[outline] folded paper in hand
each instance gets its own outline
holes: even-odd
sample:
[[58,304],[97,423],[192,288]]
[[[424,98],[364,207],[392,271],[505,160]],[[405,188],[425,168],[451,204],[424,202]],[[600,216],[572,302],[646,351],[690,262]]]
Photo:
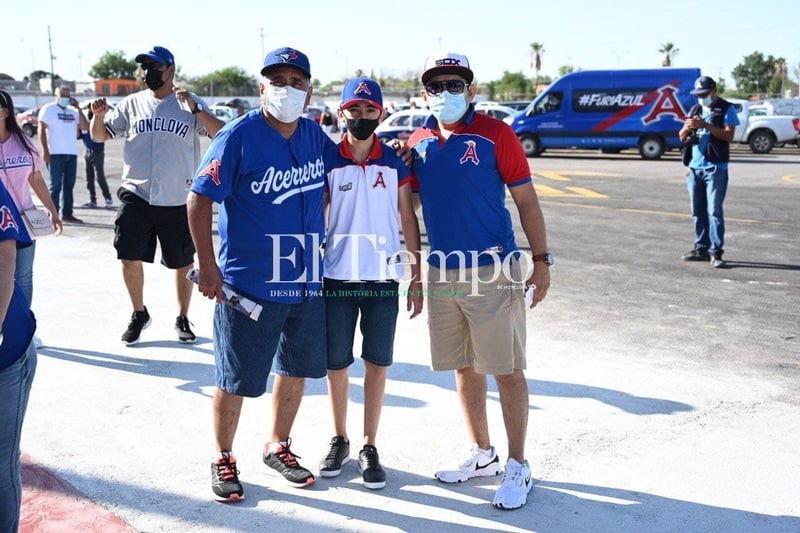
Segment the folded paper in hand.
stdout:
[[[258,321],[263,307],[250,299],[235,292],[231,287],[223,285],[222,288],[225,302],[238,311],[244,314],[253,320]],[[199,283],[199,273],[198,269],[191,269],[185,277],[196,284]]]

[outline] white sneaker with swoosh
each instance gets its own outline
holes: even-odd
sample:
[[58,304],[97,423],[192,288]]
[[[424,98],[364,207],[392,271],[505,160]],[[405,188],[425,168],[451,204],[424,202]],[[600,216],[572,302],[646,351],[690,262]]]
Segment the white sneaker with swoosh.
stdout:
[[471,448],[469,457],[463,461],[457,469],[453,470],[442,470],[435,472],[435,478],[445,483],[459,483],[475,477],[481,477],[494,476],[500,474],[502,470],[499,462],[499,458],[496,453],[494,447],[490,447],[489,450],[482,450],[476,444]]
[[505,473],[501,485],[494,496],[493,505],[498,508],[507,510],[514,509],[524,506],[527,502],[527,497],[533,486],[531,471],[527,461],[521,464],[511,457],[506,464]]

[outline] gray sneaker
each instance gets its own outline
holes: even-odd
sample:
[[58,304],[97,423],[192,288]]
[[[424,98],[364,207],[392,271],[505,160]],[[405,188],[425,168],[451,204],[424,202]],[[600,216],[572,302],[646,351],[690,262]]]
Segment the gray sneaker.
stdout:
[[710,263],[713,268],[726,268],[727,264],[722,258],[722,252],[714,252],[710,257]]

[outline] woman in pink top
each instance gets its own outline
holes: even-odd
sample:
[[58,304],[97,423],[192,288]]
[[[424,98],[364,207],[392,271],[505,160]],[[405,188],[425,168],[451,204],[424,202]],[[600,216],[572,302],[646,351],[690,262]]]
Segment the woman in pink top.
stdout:
[[[61,233],[63,226],[49,193],[48,188],[40,172],[41,160],[38,152],[16,122],[12,98],[9,93],[0,90],[0,179],[12,197],[19,211],[34,207],[31,188],[48,212],[56,234]],[[17,250],[15,278],[20,285],[30,305],[32,301],[32,285],[35,239],[34,244],[26,248]]]

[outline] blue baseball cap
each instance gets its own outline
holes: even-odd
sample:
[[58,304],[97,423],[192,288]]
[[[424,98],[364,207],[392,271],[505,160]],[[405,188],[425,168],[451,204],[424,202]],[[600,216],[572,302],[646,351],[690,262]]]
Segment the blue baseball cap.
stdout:
[[311,76],[309,60],[307,56],[298,50],[288,47],[283,47],[272,51],[267,54],[264,60],[264,65],[261,71],[261,76],[265,75],[272,69],[282,66],[290,66],[302,71],[310,80]]
[[345,109],[355,104],[363,102],[371,104],[380,109],[383,108],[382,92],[379,85],[375,80],[365,77],[360,77],[349,80],[345,85],[342,91],[341,102],[341,108]]
[[174,55],[167,49],[160,46],[154,46],[153,49],[145,53],[140,54],[135,57],[135,62],[140,64],[149,59],[156,63],[163,63],[169,65],[174,65]]
[[710,92],[716,88],[716,83],[711,77],[707,76],[701,76],[695,80],[694,87],[690,92],[690,94],[695,95],[704,95]]

